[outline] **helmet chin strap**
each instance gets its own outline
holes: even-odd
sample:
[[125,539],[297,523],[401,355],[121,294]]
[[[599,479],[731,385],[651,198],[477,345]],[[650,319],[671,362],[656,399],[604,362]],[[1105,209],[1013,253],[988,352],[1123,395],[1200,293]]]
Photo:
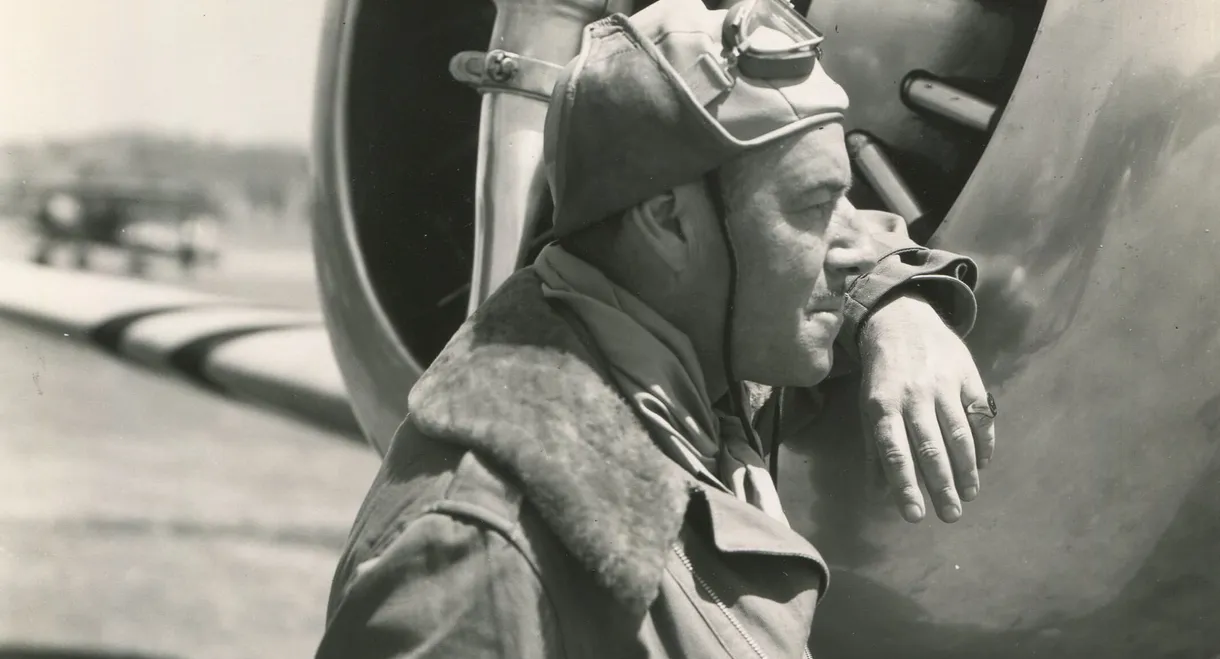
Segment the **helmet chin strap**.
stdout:
[[[705,183],[726,247],[729,264],[729,281],[722,349],[723,366],[728,388],[730,411],[742,424],[743,428],[750,436],[752,443],[758,439],[742,396],[744,388],[734,372],[732,354],[736,297],[738,286],[738,260],[729,225],[724,194],[718,171],[714,170],[705,175]],[[769,470],[773,481],[778,478],[778,454],[782,413],[780,409],[784,392],[782,388],[776,388],[774,392],[776,407],[773,426]],[[761,440],[756,448],[762,454]]]

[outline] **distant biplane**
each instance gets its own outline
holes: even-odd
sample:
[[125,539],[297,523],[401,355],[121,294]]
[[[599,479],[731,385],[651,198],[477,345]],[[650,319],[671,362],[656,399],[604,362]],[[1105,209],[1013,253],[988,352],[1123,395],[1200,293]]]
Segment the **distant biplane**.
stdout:
[[51,264],[56,250],[62,247],[70,249],[75,267],[89,268],[91,251],[98,246],[115,247],[126,251],[128,272],[141,275],[147,268],[151,256],[160,255],[173,258],[186,273],[201,263],[213,264],[218,260],[219,212],[217,204],[207,192],[193,185],[109,180],[86,180],[48,184],[34,187],[29,218],[38,239],[30,259],[37,264]]

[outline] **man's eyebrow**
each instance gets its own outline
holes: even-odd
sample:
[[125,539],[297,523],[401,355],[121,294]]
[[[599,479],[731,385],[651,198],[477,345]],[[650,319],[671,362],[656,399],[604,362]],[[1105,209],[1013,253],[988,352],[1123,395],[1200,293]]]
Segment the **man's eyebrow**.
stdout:
[[855,182],[850,172],[849,172],[845,179],[835,179],[826,181],[810,188],[810,194],[817,192],[827,191],[840,196],[846,195],[850,190]]

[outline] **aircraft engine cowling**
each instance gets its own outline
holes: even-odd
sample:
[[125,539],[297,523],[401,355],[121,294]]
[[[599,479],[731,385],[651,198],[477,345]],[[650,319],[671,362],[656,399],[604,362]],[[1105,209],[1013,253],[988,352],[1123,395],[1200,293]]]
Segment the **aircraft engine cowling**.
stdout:
[[[827,34],[824,65],[850,94],[849,148],[857,174],[854,203],[903,214],[917,239],[973,256],[981,266],[979,323],[967,342],[1000,405],[997,459],[982,475],[982,492],[958,523],[908,525],[887,505],[865,502],[856,488],[863,477],[852,382],[827,391],[843,412],[818,418],[782,457],[780,485],[794,526],[811,538],[832,564],[831,586],[815,628],[814,648],[819,657],[1215,657],[1220,647],[1220,573],[1215,564],[1220,538],[1220,346],[1216,209],[1220,207],[1220,112],[1220,9],[1210,0],[1074,2],[1067,0],[815,0],[798,4]],[[404,416],[408,389],[475,304],[544,242],[551,204],[539,171],[540,100],[487,83],[488,72],[508,54],[558,64],[599,2],[528,0],[410,3],[389,0],[332,0],[328,9],[316,97],[314,238],[328,332],[363,431],[381,451]]]
[[[357,415],[374,445],[382,450],[404,412],[405,392],[472,308],[545,242],[551,204],[540,167],[543,102],[529,94],[541,76],[523,66],[525,94],[491,82],[492,56],[498,53],[560,65],[576,53],[582,25],[611,10],[632,10],[631,0],[508,0],[406,5],[388,0],[332,0],[328,8],[315,103],[315,245],[330,333],[352,393]],[[802,7],[827,34],[823,64],[851,95],[850,146],[861,180],[852,197],[859,207],[886,207],[907,217],[916,238],[926,238],[951,206],[987,143],[990,122],[1014,85],[1037,24],[1040,3],[945,0],[895,3],[888,0],[820,0]],[[961,119],[962,107],[985,115],[982,126]]]

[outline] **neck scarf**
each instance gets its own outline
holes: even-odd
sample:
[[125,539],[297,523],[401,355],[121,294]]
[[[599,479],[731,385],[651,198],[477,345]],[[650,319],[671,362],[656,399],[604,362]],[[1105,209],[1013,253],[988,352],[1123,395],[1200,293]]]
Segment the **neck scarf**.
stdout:
[[751,445],[749,431],[736,417],[713,407],[693,345],[687,336],[629,292],[610,281],[600,271],[554,244],[544,248],[533,266],[541,278],[543,296],[563,303],[581,320],[607,361],[613,383],[633,406],[655,442],[667,456],[695,476],[700,476],[756,507],[787,526],[776,488],[759,453]]

